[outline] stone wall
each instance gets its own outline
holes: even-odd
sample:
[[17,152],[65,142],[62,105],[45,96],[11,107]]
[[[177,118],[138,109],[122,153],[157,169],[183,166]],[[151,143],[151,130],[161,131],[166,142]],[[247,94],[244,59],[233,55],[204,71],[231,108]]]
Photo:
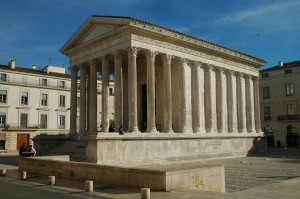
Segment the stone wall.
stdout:
[[89,163],[71,162],[64,156],[54,156],[56,157],[24,158],[20,158],[19,165],[20,170],[42,175],[53,175],[57,177],[81,180],[92,180],[97,182],[106,184],[141,188],[146,187],[154,190],[169,191],[177,189],[194,189],[221,192],[225,192],[225,182],[224,167],[216,165],[191,169],[185,168],[185,170],[177,171],[161,171],[142,169],[126,168],[124,167],[101,165]]
[[266,139],[261,137],[203,137],[174,135],[174,136],[169,135],[156,137],[155,136],[151,137],[146,135],[135,136],[103,135],[103,137],[98,136],[96,140],[95,139],[87,140],[86,151],[86,157],[89,162],[101,164],[112,164],[136,162],[144,162],[153,161],[166,158],[183,157],[188,156],[209,155],[228,154],[228,156],[241,155],[246,155],[249,153],[262,153],[266,152]]

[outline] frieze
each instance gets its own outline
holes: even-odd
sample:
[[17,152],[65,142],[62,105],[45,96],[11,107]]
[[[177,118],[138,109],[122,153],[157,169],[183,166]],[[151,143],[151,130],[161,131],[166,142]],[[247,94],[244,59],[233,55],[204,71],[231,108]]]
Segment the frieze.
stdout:
[[246,54],[236,52],[232,50],[227,49],[221,46],[215,45],[217,44],[212,44],[208,42],[205,42],[201,40],[194,38],[188,37],[190,36],[180,35],[179,33],[175,33],[164,29],[163,32],[161,28],[159,29],[152,27],[149,25],[145,27],[141,23],[137,23],[133,25],[136,27],[137,27],[153,31],[161,32],[168,36],[181,39],[181,40],[186,41],[193,45],[196,44],[200,47],[203,47],[211,49],[217,51],[233,56],[237,58],[242,59],[253,62],[258,65],[262,64],[262,59],[261,61],[258,59],[250,56],[244,55]]
[[[192,50],[192,49],[181,46],[176,45],[171,43],[168,43],[164,41],[155,40],[150,38],[139,35],[132,34],[132,39],[135,40],[150,44],[156,45],[161,47],[173,50],[182,52],[196,56],[197,56],[220,62],[224,63],[238,67],[241,67],[241,64],[219,57],[218,57],[211,55],[198,51]],[[243,67],[245,69],[255,72],[257,72],[257,69],[252,67],[250,67],[244,64]]]

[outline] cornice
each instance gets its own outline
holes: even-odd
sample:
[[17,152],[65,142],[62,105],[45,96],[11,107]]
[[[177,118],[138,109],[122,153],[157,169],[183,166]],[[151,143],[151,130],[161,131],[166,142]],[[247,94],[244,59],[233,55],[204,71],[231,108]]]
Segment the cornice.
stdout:
[[174,40],[178,40],[185,43],[195,46],[201,47],[206,49],[218,52],[222,54],[225,54],[229,56],[234,57],[237,59],[242,59],[251,62],[259,67],[267,63],[265,61],[246,54],[244,53],[238,52],[219,45],[215,44],[187,35],[171,30],[166,28],[160,27],[150,24],[145,23],[140,21],[134,21],[130,23],[131,26],[157,34],[163,35],[164,36],[173,38]]

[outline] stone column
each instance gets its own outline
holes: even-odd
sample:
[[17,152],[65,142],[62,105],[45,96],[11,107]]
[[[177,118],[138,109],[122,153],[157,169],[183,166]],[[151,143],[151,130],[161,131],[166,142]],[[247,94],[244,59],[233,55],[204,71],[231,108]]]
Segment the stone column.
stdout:
[[137,133],[139,132],[138,128],[137,113],[137,71],[136,60],[138,49],[134,47],[129,49],[128,50],[128,93],[129,121],[129,126],[128,131],[133,133]]
[[254,101],[254,109],[255,125],[256,133],[262,133],[261,128],[260,112],[260,108],[259,91],[259,86],[258,81],[259,77],[253,77],[253,85]]
[[230,70],[226,73],[227,85],[227,101],[228,119],[228,132],[231,133],[236,133],[238,132],[237,127],[237,111],[236,88],[236,80],[234,75],[233,74],[234,72]]
[[172,125],[172,97],[171,78],[171,63],[173,56],[167,55],[164,57],[163,76],[163,77],[165,85],[165,89],[164,108],[164,128],[163,132],[166,133],[171,133],[173,132]]
[[[86,92],[86,74],[87,76],[86,70],[87,70],[85,65],[83,64],[81,64],[80,67],[80,134],[82,134],[86,133],[87,128],[86,127]],[[77,101],[77,98],[76,99]]]
[[246,115],[247,127],[248,133],[252,133],[255,132],[254,114],[254,104],[253,89],[253,85],[251,77],[248,75],[245,76],[246,94]]
[[89,110],[90,126],[88,134],[94,134],[92,135],[98,134],[97,129],[97,68],[98,62],[96,61],[91,61],[89,62],[90,68],[90,91]]
[[86,105],[87,111],[86,110],[87,126],[87,132],[89,132],[90,124],[90,111],[89,107],[90,97],[90,70],[88,67],[86,72],[87,74],[87,97],[86,101],[87,101]]
[[107,57],[103,57],[101,58],[102,62],[102,119],[102,125],[101,132],[108,132],[109,126],[109,65]]
[[239,133],[245,133],[247,132],[246,127],[246,121],[245,104],[245,86],[243,77],[241,73],[236,73],[237,95],[237,99],[238,111],[237,115],[238,119],[238,127]]
[[216,70],[216,98],[217,118],[217,125],[218,131],[219,133],[223,133],[228,131],[227,118],[227,99],[226,92],[227,88],[226,81],[226,77],[222,68],[218,68],[218,70]]
[[156,127],[155,108],[155,62],[155,57],[157,54],[157,52],[154,52],[150,50],[149,49],[146,53],[147,59],[147,128],[146,132],[150,133],[154,133],[157,132]]
[[216,90],[215,73],[212,66],[210,65],[206,65],[205,70],[205,107],[206,107],[205,111],[206,119],[205,117],[206,125],[206,132],[209,133],[213,133],[217,132],[217,128],[216,113]]
[[181,61],[181,108],[180,113],[181,111],[180,124],[180,131],[184,133],[192,133],[192,126],[190,122],[192,122],[192,116],[191,97],[191,74],[190,72],[192,71],[189,71],[188,60],[184,58],[182,58]]
[[71,73],[71,91],[70,114],[70,130],[69,134],[72,135],[76,135],[77,133],[76,127],[77,109],[77,82],[78,68],[75,66],[71,67],[69,69]]
[[201,118],[200,111],[200,92],[201,92],[199,88],[200,87],[199,68],[200,68],[198,62],[194,62],[194,66],[192,68],[192,111],[193,116],[192,118],[193,128],[193,132],[196,133],[200,133],[200,116]]
[[115,65],[115,93],[115,127],[117,131],[121,125],[122,123],[123,125],[123,74],[122,59],[122,55],[121,53],[117,53],[114,55]]

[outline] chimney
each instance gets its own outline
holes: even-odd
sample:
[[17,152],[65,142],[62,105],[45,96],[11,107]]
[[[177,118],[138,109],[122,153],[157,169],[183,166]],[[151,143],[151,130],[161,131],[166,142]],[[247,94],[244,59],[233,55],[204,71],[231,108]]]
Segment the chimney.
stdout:
[[283,66],[283,62],[282,61],[278,61],[278,67],[282,67]]
[[9,64],[9,68],[15,69],[15,61],[11,59],[10,58],[9,62],[8,66]]
[[32,69],[35,70],[36,70],[36,65],[32,65]]

